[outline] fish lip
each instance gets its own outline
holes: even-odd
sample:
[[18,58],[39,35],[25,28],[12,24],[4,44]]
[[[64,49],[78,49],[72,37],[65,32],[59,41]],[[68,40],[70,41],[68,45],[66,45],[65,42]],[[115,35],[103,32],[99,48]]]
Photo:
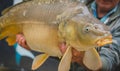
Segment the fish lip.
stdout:
[[103,46],[107,44],[111,44],[112,42],[112,35],[109,35],[102,38],[100,38],[96,41],[96,45],[99,47]]

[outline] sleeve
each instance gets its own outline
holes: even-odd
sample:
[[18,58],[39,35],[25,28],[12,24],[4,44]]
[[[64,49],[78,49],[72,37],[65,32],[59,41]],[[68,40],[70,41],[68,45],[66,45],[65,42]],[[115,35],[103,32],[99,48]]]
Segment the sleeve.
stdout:
[[114,71],[116,67],[117,67],[120,62],[120,18],[119,21],[116,22],[114,26],[114,29],[112,29],[112,33],[111,31],[113,38],[113,43],[105,46],[103,48],[102,46],[99,52],[101,58],[102,64],[102,70],[100,71]]

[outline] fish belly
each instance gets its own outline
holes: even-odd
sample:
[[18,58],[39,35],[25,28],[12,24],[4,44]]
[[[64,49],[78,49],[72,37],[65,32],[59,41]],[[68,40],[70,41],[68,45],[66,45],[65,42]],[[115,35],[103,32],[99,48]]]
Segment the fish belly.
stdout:
[[59,47],[59,41],[57,33],[58,31],[56,26],[52,26],[45,24],[47,25],[43,24],[39,24],[29,25],[27,24],[23,26],[23,33],[27,42],[27,43],[31,49],[39,52],[44,52],[50,55],[51,56],[56,56],[60,57],[62,55],[60,51],[58,45]]

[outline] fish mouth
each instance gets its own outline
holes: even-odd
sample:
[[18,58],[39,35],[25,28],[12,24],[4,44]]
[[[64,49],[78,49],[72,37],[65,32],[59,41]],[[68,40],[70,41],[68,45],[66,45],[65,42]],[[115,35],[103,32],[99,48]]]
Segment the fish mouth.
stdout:
[[112,35],[110,35],[105,37],[104,37],[97,40],[96,43],[98,47],[99,47],[103,46],[107,44],[111,44],[112,42]]

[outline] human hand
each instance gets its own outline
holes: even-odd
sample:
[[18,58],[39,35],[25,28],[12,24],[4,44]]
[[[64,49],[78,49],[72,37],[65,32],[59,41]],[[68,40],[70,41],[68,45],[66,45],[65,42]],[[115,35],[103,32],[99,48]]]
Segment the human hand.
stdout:
[[[73,48],[72,49],[72,62],[76,62],[81,65],[82,64],[84,64],[82,62],[84,54],[84,51],[82,51],[80,52]],[[62,53],[63,54],[64,54],[67,48],[65,44],[66,43],[62,43],[60,46],[60,50]]]
[[16,42],[21,46],[26,49],[30,50],[30,49],[26,42],[25,38],[23,34],[17,34],[16,37]]

